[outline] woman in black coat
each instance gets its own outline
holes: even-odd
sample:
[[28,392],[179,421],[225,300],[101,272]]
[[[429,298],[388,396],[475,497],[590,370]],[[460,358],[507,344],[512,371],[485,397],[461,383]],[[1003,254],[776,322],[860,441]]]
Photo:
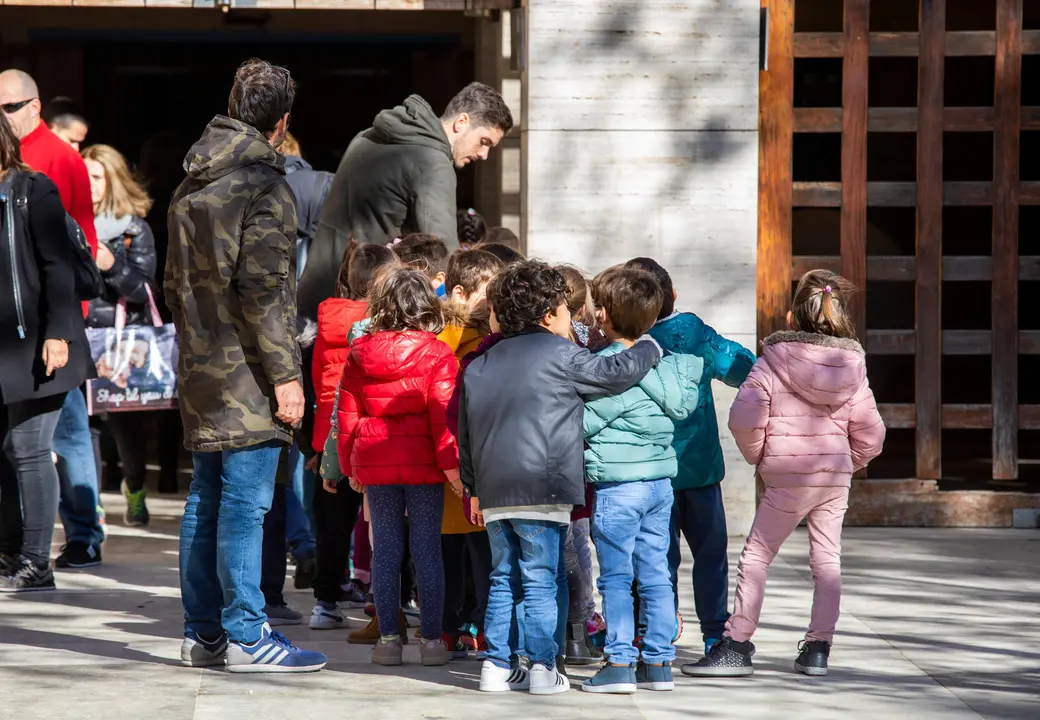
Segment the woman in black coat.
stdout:
[[[32,172],[21,162],[19,142],[4,115],[0,113],[0,324],[0,434],[5,462],[0,465],[0,591],[45,590],[55,587],[48,559],[59,495],[59,479],[51,454],[54,431],[67,392],[80,386],[93,372],[80,306],[75,291],[70,240],[65,226],[65,213],[55,185],[44,175]],[[20,549],[15,538],[23,537]]]
[[[134,179],[124,158],[115,148],[107,145],[93,145],[82,152],[90,179],[99,247],[97,260],[105,285],[104,295],[90,302],[87,321],[89,327],[115,327],[119,304],[125,308],[125,325],[151,325],[155,291],[153,285],[157,262],[154,237],[145,217],[153,204],[142,186]],[[116,442],[124,479],[123,491],[127,501],[126,522],[130,525],[146,525],[150,519],[145,501],[146,457],[146,431],[138,412],[109,413],[106,423]],[[109,369],[99,364],[97,370],[103,376],[109,375]]]

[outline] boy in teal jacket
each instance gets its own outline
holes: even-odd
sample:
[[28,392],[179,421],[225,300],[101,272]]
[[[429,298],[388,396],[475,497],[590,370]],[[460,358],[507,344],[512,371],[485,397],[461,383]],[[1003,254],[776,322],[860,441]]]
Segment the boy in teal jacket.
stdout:
[[705,654],[722,635],[728,618],[728,587],[727,528],[720,484],[726,474],[711,386],[712,380],[719,380],[732,387],[740,387],[756,361],[755,355],[740,344],[722,337],[693,313],[677,313],[674,309],[676,295],[669,273],[651,258],[636,258],[625,265],[651,272],[661,285],[666,296],[658,319],[649,332],[666,353],[690,354],[703,359],[698,408],[685,419],[676,422],[673,443],[678,459],[678,472],[672,483],[675,494],[672,517],[669,562],[673,586],[678,594],[678,570],[680,563],[680,533],[684,535],[694,559],[692,575],[696,609],[705,645]]
[[[676,451],[672,448],[673,422],[684,419],[698,407],[698,382],[704,369],[702,359],[687,355],[671,355],[647,374],[637,386],[621,394],[590,399],[585,405],[584,432],[588,448],[585,453],[586,479],[594,484],[595,498],[591,527],[600,567],[598,585],[603,601],[607,632],[605,651],[610,662],[582,686],[586,692],[631,693],[639,687],[656,690],[672,690],[671,664],[674,660],[675,598],[667,562],[673,497],[672,481],[678,470]],[[665,296],[657,280],[646,271],[618,266],[602,272],[593,282],[592,290],[602,329],[612,344],[598,354],[612,355],[631,347],[655,321]],[[641,656],[633,641],[636,633],[632,587],[635,579],[646,628]]]

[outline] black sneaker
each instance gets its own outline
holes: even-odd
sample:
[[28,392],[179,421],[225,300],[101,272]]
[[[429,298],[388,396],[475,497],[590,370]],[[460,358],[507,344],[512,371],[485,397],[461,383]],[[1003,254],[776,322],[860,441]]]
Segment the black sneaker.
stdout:
[[824,641],[813,641],[803,640],[799,642],[799,653],[793,665],[797,671],[810,676],[825,676],[828,672],[828,661],[830,644]]
[[570,665],[579,666],[597,664],[602,660],[602,652],[593,646],[589,637],[586,622],[577,622],[568,624],[567,629],[566,662]]
[[26,559],[20,567],[0,577],[0,592],[6,592],[10,593],[21,592],[50,591],[55,590],[54,574],[49,565],[40,566]]
[[55,567],[66,569],[82,569],[100,565],[102,561],[100,548],[80,541],[71,541],[62,547],[61,553],[55,560]]
[[751,658],[755,648],[750,641],[742,642],[736,642],[726,636],[713,646],[710,652],[695,663],[683,665],[681,670],[684,675],[699,677],[731,677],[748,676],[754,674]]
[[316,575],[317,568],[315,555],[308,555],[296,562],[296,567],[294,575],[294,587],[299,590],[303,590],[312,588]]

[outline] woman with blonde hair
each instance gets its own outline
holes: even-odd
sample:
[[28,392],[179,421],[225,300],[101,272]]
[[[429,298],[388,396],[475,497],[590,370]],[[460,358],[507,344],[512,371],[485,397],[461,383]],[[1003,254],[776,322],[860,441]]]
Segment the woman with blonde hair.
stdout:
[[[97,263],[105,283],[105,294],[90,302],[87,320],[88,327],[115,327],[118,305],[125,304],[126,326],[151,324],[154,289],[153,285],[157,260],[153,233],[144,218],[152,206],[152,201],[143,187],[134,178],[125,159],[116,149],[106,145],[93,145],[82,152],[89,174],[98,242]],[[126,522],[131,525],[146,525],[150,517],[145,502],[145,457],[146,439],[141,421],[131,412],[110,413],[107,421],[117,446],[124,476],[123,491],[128,503]]]

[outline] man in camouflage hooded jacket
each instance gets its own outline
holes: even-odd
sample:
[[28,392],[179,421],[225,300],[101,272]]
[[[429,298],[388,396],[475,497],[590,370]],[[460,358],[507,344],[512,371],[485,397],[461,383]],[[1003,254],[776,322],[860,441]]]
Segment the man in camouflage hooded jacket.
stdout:
[[298,649],[270,630],[260,587],[263,519],[271,506],[278,460],[304,410],[299,349],[296,340],[295,267],[296,212],[294,198],[284,176],[283,158],[275,151],[285,136],[295,88],[287,70],[253,59],[238,68],[227,115],[214,118],[184,160],[187,177],[173,195],[168,217],[169,243],[164,289],[179,335],[178,389],[187,447],[193,451],[194,473],[181,527],[180,571],[185,620],[182,662],[193,667],[225,663],[232,672],[296,672],[320,670],[326,657]]

